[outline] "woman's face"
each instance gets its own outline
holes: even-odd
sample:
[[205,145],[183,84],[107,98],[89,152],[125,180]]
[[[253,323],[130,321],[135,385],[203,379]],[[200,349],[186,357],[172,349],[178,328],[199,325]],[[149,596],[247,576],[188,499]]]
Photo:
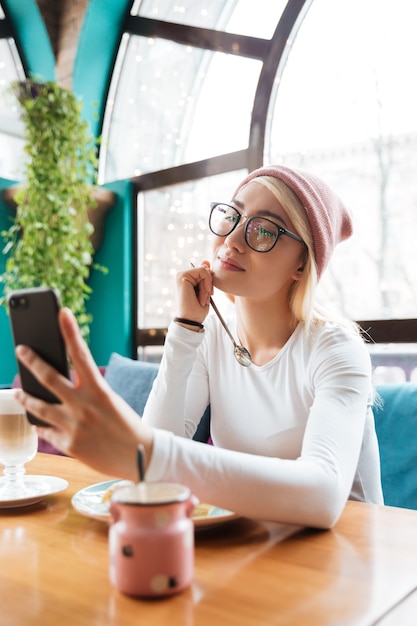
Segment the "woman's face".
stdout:
[[229,204],[237,208],[243,216],[235,229],[226,237],[215,236],[214,242],[212,270],[214,274],[214,285],[222,291],[238,296],[260,299],[269,299],[287,294],[294,280],[300,280],[305,249],[303,244],[285,235],[281,236],[271,251],[262,253],[252,250],[245,241],[244,232],[247,220],[243,217],[263,216],[293,233],[298,234],[281,204],[265,186],[254,180],[241,189]]

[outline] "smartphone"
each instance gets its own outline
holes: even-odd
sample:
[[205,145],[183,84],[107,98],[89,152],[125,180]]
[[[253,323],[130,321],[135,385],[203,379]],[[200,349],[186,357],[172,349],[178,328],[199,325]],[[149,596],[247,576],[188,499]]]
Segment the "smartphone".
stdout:
[[[8,296],[8,304],[14,344],[28,346],[63,375],[69,378],[69,365],[64,343],[58,324],[58,313],[60,308],[59,295],[54,289],[41,287],[12,291]],[[30,394],[51,403],[56,403],[60,401],[36,379],[27,368],[18,361],[18,367],[21,380],[21,387]],[[49,425],[28,412],[27,413],[28,419],[32,424],[46,426]]]

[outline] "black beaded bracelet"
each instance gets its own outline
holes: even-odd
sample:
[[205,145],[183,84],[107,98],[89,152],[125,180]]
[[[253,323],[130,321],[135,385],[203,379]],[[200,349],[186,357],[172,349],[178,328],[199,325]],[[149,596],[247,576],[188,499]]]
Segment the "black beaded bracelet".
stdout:
[[185,318],[175,317],[173,321],[177,323],[185,324],[188,325],[198,327],[203,330],[204,326],[202,323],[192,320],[190,320]]

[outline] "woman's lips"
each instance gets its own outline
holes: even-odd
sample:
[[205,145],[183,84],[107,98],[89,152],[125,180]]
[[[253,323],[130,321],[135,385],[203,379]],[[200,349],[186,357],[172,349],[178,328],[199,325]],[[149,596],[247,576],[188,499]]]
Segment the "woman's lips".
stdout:
[[243,269],[238,263],[227,257],[218,257],[218,263],[221,269],[227,270],[230,271],[244,271]]

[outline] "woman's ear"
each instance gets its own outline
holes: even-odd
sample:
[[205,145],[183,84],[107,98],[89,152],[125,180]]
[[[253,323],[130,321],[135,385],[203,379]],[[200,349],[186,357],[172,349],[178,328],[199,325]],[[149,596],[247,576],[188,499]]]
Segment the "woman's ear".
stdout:
[[297,270],[295,274],[293,275],[293,279],[297,281],[299,281],[302,277],[303,272],[304,270],[304,266],[300,266]]

